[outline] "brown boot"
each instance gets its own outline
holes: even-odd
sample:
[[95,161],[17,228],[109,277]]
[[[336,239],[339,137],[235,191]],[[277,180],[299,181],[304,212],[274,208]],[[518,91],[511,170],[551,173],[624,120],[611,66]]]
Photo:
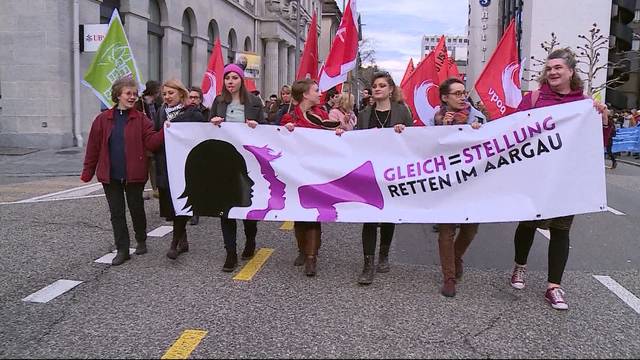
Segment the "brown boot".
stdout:
[[445,280],[441,289],[441,294],[446,297],[454,297],[456,293],[455,287],[456,283],[456,279],[450,278]]
[[321,233],[320,224],[314,225],[306,229],[305,234],[305,241],[304,245],[305,253],[305,274],[308,276],[315,276],[317,272],[317,252],[320,245],[321,237]]
[[169,251],[167,253],[167,257],[174,260],[178,257],[177,247],[181,239],[174,232],[173,236]]
[[294,266],[301,266],[303,265],[305,260],[304,251],[304,244],[305,232],[303,227],[299,225],[294,225],[295,236],[296,238],[298,249],[298,255],[295,260],[294,262]]

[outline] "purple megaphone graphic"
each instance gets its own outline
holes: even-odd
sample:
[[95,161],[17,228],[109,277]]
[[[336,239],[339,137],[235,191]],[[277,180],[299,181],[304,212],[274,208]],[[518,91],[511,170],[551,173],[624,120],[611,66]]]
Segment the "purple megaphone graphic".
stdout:
[[310,209],[317,209],[319,213],[316,221],[325,222],[333,222],[337,220],[337,211],[334,205],[339,203],[350,202],[356,202],[370,205],[380,209],[384,209],[384,199],[376,180],[374,170],[371,161],[368,161],[363,164],[346,175],[340,178],[324,184],[310,185],[301,186],[298,190],[300,203],[303,208]]

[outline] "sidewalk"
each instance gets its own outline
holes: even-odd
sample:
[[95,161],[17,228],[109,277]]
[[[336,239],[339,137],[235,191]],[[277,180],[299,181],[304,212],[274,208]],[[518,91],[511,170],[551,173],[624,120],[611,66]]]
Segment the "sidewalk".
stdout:
[[81,172],[84,158],[85,148],[75,148],[39,150],[14,148],[3,148],[0,154],[0,165],[2,176],[15,177],[42,177],[65,176],[79,176]]
[[[640,167],[640,159],[637,159],[632,156],[629,156],[627,152],[625,152],[621,153],[615,154],[616,160],[622,163],[638,166]],[[605,158],[608,160],[608,157]]]

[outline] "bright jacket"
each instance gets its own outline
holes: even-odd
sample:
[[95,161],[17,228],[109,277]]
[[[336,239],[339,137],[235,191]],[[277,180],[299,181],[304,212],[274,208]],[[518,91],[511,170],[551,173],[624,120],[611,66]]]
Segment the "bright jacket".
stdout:
[[308,111],[308,117],[311,116],[312,121],[306,119],[299,106],[295,106],[293,110],[282,117],[280,124],[284,126],[288,123],[292,123],[297,127],[320,129],[335,129],[340,125],[339,122],[329,120],[329,114],[320,106],[315,106]]
[[[126,171],[126,183],[146,183],[148,176],[148,171],[145,150],[154,151],[162,146],[164,141],[164,131],[154,131],[152,122],[142,113],[134,109],[130,109],[124,131]],[[87,143],[83,169],[81,177],[82,181],[89,182],[95,174],[99,182],[106,184],[110,183],[109,138],[114,125],[114,108],[103,111],[97,116],[92,125]]]

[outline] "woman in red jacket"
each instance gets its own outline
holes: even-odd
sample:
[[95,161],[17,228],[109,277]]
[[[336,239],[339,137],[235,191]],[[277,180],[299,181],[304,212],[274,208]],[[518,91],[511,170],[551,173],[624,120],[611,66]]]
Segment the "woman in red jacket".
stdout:
[[[545,294],[545,300],[556,310],[567,310],[568,306],[564,298],[565,294],[560,285],[570,249],[569,235],[574,215],[569,215],[550,219],[526,221],[520,221],[514,236],[515,254],[515,264],[511,279],[511,286],[517,289],[522,289],[526,286],[524,277],[526,270],[527,259],[534,240],[535,233],[537,228],[550,230],[550,239],[548,247],[548,269],[547,288]],[[566,103],[585,99],[583,83],[576,70],[577,61],[575,55],[569,48],[554,50],[547,58],[545,67],[539,80],[540,88],[524,96],[517,111],[525,111],[532,109]],[[608,119],[606,106],[598,102],[594,102],[594,106],[602,116],[602,125],[608,124]]]
[[[328,114],[319,106],[320,100],[320,95],[317,83],[310,79],[296,81],[292,86],[291,92],[293,99],[298,103],[291,112],[283,116],[281,122],[289,131],[293,131],[297,127],[334,130],[340,126],[340,121],[332,121],[328,119]],[[300,266],[304,264],[305,268],[305,274],[308,276],[316,276],[316,270],[317,255],[321,242],[321,222],[304,222],[296,221],[294,227],[299,253],[299,254],[293,265]]]
[[95,174],[103,186],[109,207],[117,252],[111,265],[120,265],[129,259],[129,249],[130,241],[125,212],[125,195],[132,220],[137,244],[135,253],[139,255],[146,253],[146,216],[144,207],[143,190],[148,178],[148,171],[145,150],[154,151],[163,144],[163,132],[154,132],[152,123],[145,115],[134,108],[138,95],[136,82],[128,78],[122,78],[113,83],[111,90],[111,97],[116,106],[103,112],[97,116],[92,125],[88,141],[81,180],[88,183]]

